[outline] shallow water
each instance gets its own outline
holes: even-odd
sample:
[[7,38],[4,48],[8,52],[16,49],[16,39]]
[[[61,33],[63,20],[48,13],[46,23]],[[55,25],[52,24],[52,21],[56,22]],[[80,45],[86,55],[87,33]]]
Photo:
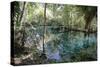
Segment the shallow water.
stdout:
[[[45,42],[45,51],[47,58],[52,60],[53,59],[57,61],[61,61],[60,62],[64,60],[65,57],[66,59],[66,61],[70,61],[71,56],[74,55],[75,51],[76,53],[78,52],[82,49],[88,47],[92,45],[96,45],[97,43],[97,39],[96,35],[92,34],[87,35],[89,36],[84,36],[84,33],[78,32],[74,32],[70,31],[72,32],[53,33],[52,31],[53,30],[49,28],[51,27],[48,27],[46,32],[45,35],[46,35],[44,39],[45,40],[44,44]],[[30,33],[27,38],[29,40],[26,40],[26,43],[30,43],[32,45],[37,45],[37,49],[41,51],[43,51],[43,26],[38,28],[37,26],[36,30],[33,30],[33,32],[29,30],[27,31],[30,32]]]

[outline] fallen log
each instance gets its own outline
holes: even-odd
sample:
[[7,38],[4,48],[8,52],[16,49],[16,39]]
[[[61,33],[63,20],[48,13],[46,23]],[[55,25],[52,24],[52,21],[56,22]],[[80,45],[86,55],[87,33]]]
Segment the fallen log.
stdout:
[[89,29],[91,30],[78,28],[74,28],[62,27],[55,27],[57,28],[53,28],[51,29],[58,32],[59,33],[66,32],[75,31],[73,32],[77,32],[90,33],[97,33],[97,30],[93,30]]
[[79,32],[88,33],[97,33],[97,30],[91,30],[78,28],[66,28],[65,26],[64,32],[71,31]]

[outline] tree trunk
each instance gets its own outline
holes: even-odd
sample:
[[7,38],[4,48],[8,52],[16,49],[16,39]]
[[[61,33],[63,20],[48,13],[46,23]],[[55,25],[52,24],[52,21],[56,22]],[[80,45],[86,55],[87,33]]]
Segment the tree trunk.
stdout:
[[25,3],[24,1],[22,9],[20,16],[19,21],[21,24],[20,25],[20,29],[22,32],[21,31],[22,36],[22,40],[20,41],[22,41],[22,45],[20,46],[24,47],[25,37],[25,31],[24,22],[23,24],[22,20],[24,13],[26,1]]
[[44,26],[43,30],[44,28],[43,37],[43,53],[45,53],[45,49],[44,44],[45,41],[44,40],[46,32],[46,25],[45,27],[46,23],[46,6],[47,4],[45,2],[44,7]]
[[[86,15],[84,17],[86,21],[85,28],[85,29],[89,31],[90,29],[91,22],[94,17],[96,16],[97,11],[98,10],[94,9],[90,11],[84,14]],[[84,36],[85,36],[89,33],[85,33]]]
[[24,1],[21,13],[19,19],[20,24],[21,22],[20,29],[21,29],[23,25],[22,21],[21,23],[22,20],[25,8],[26,1],[25,3]]

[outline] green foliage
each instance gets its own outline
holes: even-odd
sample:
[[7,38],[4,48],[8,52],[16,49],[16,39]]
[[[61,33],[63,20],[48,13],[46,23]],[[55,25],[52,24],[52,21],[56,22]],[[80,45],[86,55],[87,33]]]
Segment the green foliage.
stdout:
[[[35,3],[27,2],[26,4],[24,16],[22,17],[23,19],[22,27],[20,30],[19,28],[21,24],[21,22],[19,22],[19,17],[21,13],[20,6],[21,8],[20,2],[15,2],[14,9],[15,11],[11,14],[13,15],[14,25],[16,28],[14,31],[14,45],[15,57],[21,57],[24,55],[29,55],[27,54],[32,53],[32,57],[30,57],[34,59],[26,59],[23,61],[27,61],[24,63],[28,63],[30,60],[31,62],[29,63],[35,64],[49,63],[66,62],[84,61],[96,60],[97,59],[97,55],[96,50],[97,52],[96,40],[93,41],[93,37],[91,42],[90,40],[90,44],[88,38],[86,41],[86,37],[88,36],[84,36],[85,32],[87,32],[88,31],[83,28],[87,25],[87,21],[86,17],[88,17],[91,23],[90,22],[89,26],[91,30],[97,30],[97,25],[96,21],[97,17],[95,15],[97,8],[96,7],[86,6],[65,5],[59,4],[47,4],[46,9],[46,13],[44,11],[45,8],[43,3]],[[61,60],[59,61],[56,59],[48,59],[48,56],[46,55],[47,58],[44,59],[44,56],[41,55],[46,54],[47,54],[47,51],[50,53],[49,55],[58,51],[59,52],[58,56],[59,54]],[[44,43],[45,52],[43,53],[43,41]],[[76,30],[73,31],[73,29],[78,29],[78,31]],[[46,14],[46,17],[45,19],[44,14]],[[90,17],[91,15],[92,13],[92,17]],[[91,37],[93,36],[89,36],[87,37]],[[91,35],[91,34],[92,33],[88,34]],[[94,37],[97,38],[97,36]],[[53,58],[55,58],[54,55]],[[94,35],[97,33],[93,34]],[[68,31],[67,29],[68,27]]]

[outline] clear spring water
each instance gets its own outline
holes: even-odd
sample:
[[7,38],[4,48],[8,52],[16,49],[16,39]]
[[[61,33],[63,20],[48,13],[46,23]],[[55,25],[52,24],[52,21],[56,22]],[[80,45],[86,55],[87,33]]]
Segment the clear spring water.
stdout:
[[[52,60],[53,59],[59,61],[60,61],[67,57],[68,58],[67,60],[69,61],[71,56],[75,51],[78,52],[81,48],[85,48],[91,46],[91,45],[95,45],[97,43],[97,39],[96,35],[92,34],[89,34],[89,36],[84,36],[84,33],[80,32],[68,32],[56,33],[56,34],[52,32],[52,30],[48,27],[45,36],[46,34],[45,39],[45,50],[47,58]],[[35,44],[36,46],[37,44],[37,49],[41,51],[43,50],[43,27],[41,26],[42,27],[37,27],[36,30],[33,30],[32,28],[25,30],[30,33],[27,34],[27,36],[26,41],[27,45],[31,44],[31,46]]]

